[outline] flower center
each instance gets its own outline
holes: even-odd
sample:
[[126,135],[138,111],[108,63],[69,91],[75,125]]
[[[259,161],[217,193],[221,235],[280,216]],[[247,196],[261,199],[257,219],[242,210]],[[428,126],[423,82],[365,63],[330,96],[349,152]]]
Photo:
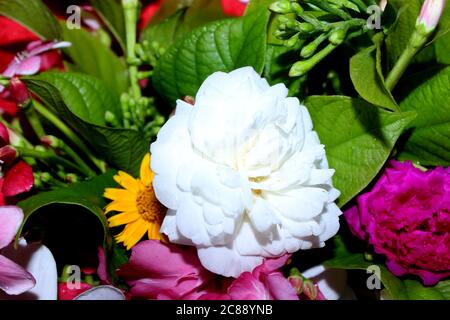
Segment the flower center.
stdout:
[[156,197],[152,185],[146,187],[141,191],[139,193],[136,199],[136,203],[138,210],[138,212],[145,221],[153,223],[157,223],[161,224],[165,214],[165,207],[158,201]]

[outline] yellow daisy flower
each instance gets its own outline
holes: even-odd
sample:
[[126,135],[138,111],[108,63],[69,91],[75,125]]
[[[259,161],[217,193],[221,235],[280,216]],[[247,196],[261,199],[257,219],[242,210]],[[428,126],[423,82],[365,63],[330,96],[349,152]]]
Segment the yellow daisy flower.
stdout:
[[136,179],[124,172],[120,171],[114,176],[114,180],[124,188],[109,188],[105,189],[104,197],[113,201],[106,206],[106,213],[114,211],[121,213],[108,218],[109,228],[125,225],[124,230],[115,238],[119,243],[123,242],[128,251],[141,240],[143,236],[147,233],[149,239],[166,241],[165,236],[159,233],[161,224],[167,210],[157,199],[154,192],[152,184],[154,174],[150,168],[150,156],[148,153],[142,161],[140,171],[140,178]]

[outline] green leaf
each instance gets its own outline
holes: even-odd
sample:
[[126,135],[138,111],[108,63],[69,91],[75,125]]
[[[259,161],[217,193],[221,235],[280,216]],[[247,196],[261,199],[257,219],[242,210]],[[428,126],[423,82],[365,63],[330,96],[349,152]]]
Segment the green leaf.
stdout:
[[41,0],[0,0],[0,14],[8,17],[20,23],[44,39],[53,40],[60,39],[60,30],[59,25],[54,16],[43,3]]
[[116,281],[115,269],[122,264],[127,263],[127,256],[123,249],[120,248],[111,237],[106,217],[103,209],[107,205],[103,196],[105,188],[112,187],[117,185],[113,179],[114,171],[110,171],[89,181],[77,183],[68,187],[46,192],[42,192],[25,200],[18,203],[18,206],[24,211],[24,219],[16,238],[16,242],[19,241],[20,236],[24,227],[32,215],[37,214],[48,206],[58,204],[70,205],[80,207],[85,209],[96,217],[103,228],[104,234],[104,247],[111,280]]
[[350,63],[350,73],[351,79],[355,88],[362,98],[375,105],[383,107],[393,111],[398,111],[399,108],[392,95],[385,85],[383,73],[382,74],[380,45],[378,44],[363,50],[351,58]]
[[311,115],[314,124],[314,128],[318,133],[321,143],[324,144],[330,167],[336,170],[334,177],[334,185],[342,193],[338,201],[338,205],[342,207],[369,184],[382,168],[389,156],[396,142],[403,130],[414,117],[415,113],[393,113],[385,111],[361,100],[340,96],[313,96],[306,99],[305,103]]
[[450,67],[447,67],[432,77],[421,84],[401,101],[400,105],[401,111],[413,111],[417,112],[418,116],[411,124],[408,128],[411,129],[411,134],[404,147],[400,155],[400,159],[407,159],[418,162],[423,165],[442,166],[450,166],[450,97],[448,93],[450,85]]
[[166,52],[155,69],[153,80],[154,85],[158,92],[172,103],[177,99],[187,95],[194,96],[202,83],[208,76],[217,71],[229,72],[240,67],[251,66],[258,72],[262,72],[264,67],[266,47],[266,30],[270,13],[266,10],[262,10],[238,19],[231,19],[214,22],[194,30],[179,41]]
[[126,35],[124,14],[122,8],[120,0],[90,0],[91,4],[104,22],[107,26],[118,42],[124,52],[125,52],[126,48],[125,44],[126,42]]
[[[114,172],[110,171],[89,181],[78,183],[68,187],[46,192],[41,192],[36,195],[18,203],[18,206],[24,211],[24,219],[20,229],[21,231],[31,216],[39,210],[49,205],[56,204],[63,204],[80,206],[88,210],[96,216],[103,227],[105,234],[105,244],[108,240],[109,230],[106,218],[103,209],[106,205],[106,203],[103,197],[104,189],[116,185],[113,179]],[[20,230],[17,235],[16,242],[20,237]]]
[[99,80],[90,76],[74,73],[47,72],[36,76],[23,78],[29,89],[43,100],[45,104],[55,109],[59,116],[67,122],[92,146],[99,156],[104,158],[113,167],[126,171],[134,175],[138,174],[141,160],[148,151],[150,142],[146,140],[140,132],[132,130],[106,127],[105,116],[106,111],[112,112],[120,122],[122,118],[119,96],[111,90]]
[[72,45],[64,50],[73,62],[72,66],[76,71],[88,74],[96,77],[102,80],[112,89],[118,93],[126,92],[128,88],[127,68],[123,60],[118,57],[111,49],[107,47],[96,37],[83,29],[73,30],[63,27],[63,39],[72,43]]

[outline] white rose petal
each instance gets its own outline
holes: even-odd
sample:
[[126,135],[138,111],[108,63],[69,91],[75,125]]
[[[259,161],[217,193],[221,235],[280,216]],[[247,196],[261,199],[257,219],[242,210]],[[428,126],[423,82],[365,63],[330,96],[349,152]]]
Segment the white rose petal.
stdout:
[[194,106],[178,100],[175,114],[162,128],[155,143],[151,147],[152,159],[151,166],[156,175],[153,184],[157,198],[169,209],[161,229],[174,243],[197,246],[200,260],[208,270],[222,275],[237,277],[243,272],[252,270],[262,262],[264,257],[275,257],[302,249],[321,247],[338,231],[340,210],[334,203],[339,194],[330,181],[335,171],[329,168],[324,147],[320,142],[307,109],[295,98],[287,97],[288,89],[282,84],[271,86],[249,66],[229,73],[217,72],[205,80],[197,94]]

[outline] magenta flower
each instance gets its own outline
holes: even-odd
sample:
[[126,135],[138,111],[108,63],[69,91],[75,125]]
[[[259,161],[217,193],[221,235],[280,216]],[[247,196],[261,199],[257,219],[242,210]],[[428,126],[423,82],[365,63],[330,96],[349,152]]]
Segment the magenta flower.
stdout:
[[440,280],[450,275],[450,168],[438,168],[424,172],[416,168],[409,162],[401,163],[393,160],[380,179],[371,191],[358,197],[357,205],[346,212],[345,216],[353,233],[371,244],[377,253],[386,256],[388,269],[396,276],[411,274],[421,277],[425,285],[434,285]]
[[[27,291],[33,288],[35,284],[35,280],[32,275],[20,266],[2,255],[0,255],[0,289],[11,295],[17,295]],[[0,249],[4,248],[10,244],[14,238],[23,220],[23,212],[17,207],[7,206],[5,207],[0,207]]]
[[18,54],[3,73],[3,76],[8,77],[12,77],[16,75],[31,75],[37,73],[42,70],[46,70],[56,66],[58,59],[53,56],[47,56],[43,54],[53,50],[64,48],[70,46],[70,42],[58,42],[54,41],[50,42],[43,42],[39,40],[31,42],[27,47],[26,50]]
[[443,13],[445,6],[445,0],[426,0],[423,5],[419,16],[417,22],[417,26],[423,26],[426,32],[432,32],[437,26]]

